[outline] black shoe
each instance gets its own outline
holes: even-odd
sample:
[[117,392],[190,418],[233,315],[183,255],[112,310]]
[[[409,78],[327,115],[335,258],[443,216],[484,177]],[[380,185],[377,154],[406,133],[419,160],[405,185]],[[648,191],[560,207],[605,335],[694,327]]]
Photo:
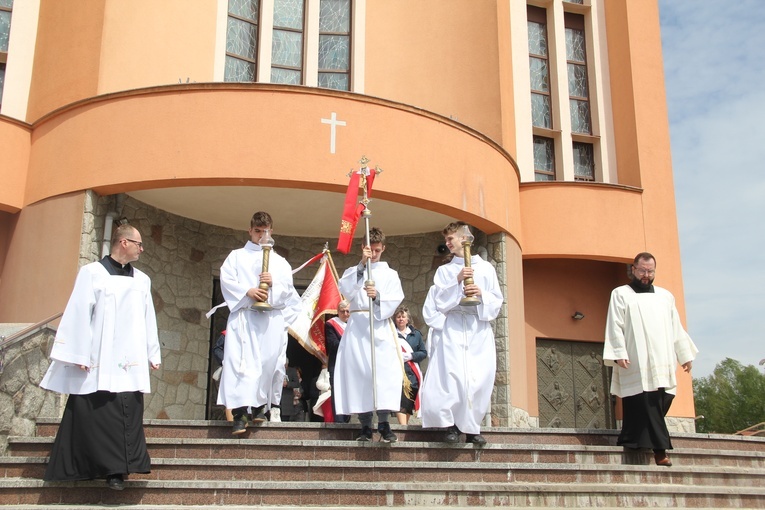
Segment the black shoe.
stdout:
[[234,417],[232,428],[232,435],[238,435],[243,434],[246,430],[248,424],[246,415],[238,415]]
[[482,446],[487,444],[487,440],[479,434],[466,434],[466,443],[472,444],[478,446]]
[[460,436],[460,430],[454,425],[447,428],[447,431],[444,439],[446,443],[453,444],[457,443],[460,439],[459,434]]
[[113,490],[117,490],[120,491],[124,489],[124,480],[121,474],[115,475],[108,475],[106,479],[106,483],[109,488]]
[[266,416],[264,410],[265,406],[261,406],[253,410],[253,416],[252,421],[254,424],[258,424],[262,423],[266,421]]
[[378,432],[380,433],[381,437],[380,441],[386,443],[390,443],[397,442],[397,436],[391,430],[389,422],[378,423]]
[[373,433],[371,427],[367,426],[363,426],[361,431],[359,435],[356,439],[356,441],[367,442],[371,441],[373,436]]

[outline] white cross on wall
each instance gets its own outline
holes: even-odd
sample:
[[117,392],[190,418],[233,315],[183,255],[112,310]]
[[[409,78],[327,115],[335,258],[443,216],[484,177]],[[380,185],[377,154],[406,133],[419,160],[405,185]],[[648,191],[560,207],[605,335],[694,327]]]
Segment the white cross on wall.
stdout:
[[320,123],[327,124],[331,125],[330,148],[330,153],[335,155],[336,149],[336,126],[346,126],[346,122],[338,120],[336,112],[332,112],[330,119],[326,119],[322,118]]

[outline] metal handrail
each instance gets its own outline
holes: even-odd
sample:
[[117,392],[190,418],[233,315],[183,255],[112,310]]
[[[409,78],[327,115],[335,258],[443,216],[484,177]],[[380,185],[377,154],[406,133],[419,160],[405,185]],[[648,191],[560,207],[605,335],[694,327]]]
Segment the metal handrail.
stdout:
[[61,317],[64,312],[59,312],[44,320],[36,323],[8,336],[0,336],[0,350],[1,350],[12,344],[17,342],[42,329],[49,323]]

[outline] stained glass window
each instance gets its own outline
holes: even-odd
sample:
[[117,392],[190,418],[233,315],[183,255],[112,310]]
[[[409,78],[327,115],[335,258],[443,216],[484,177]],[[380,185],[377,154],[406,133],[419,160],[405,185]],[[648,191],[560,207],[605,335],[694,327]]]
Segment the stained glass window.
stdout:
[[[351,84],[352,40],[351,36],[352,22],[352,0],[228,0],[228,15],[226,40],[225,81],[257,81],[258,52],[271,51],[270,81],[274,83],[295,84],[312,83],[303,76],[307,60],[318,67],[317,85],[321,87],[350,91]],[[260,16],[264,1],[268,8],[273,7],[273,28],[270,48],[259,48],[260,38],[265,35],[261,32]],[[319,9],[318,34],[315,28],[309,31],[306,18],[307,1],[315,2]],[[318,49],[318,55],[305,55],[304,49],[315,45]],[[0,5],[9,0],[0,0]]]
[[350,45],[351,15],[351,0],[321,0],[320,4],[319,37],[319,53],[318,57],[319,79],[318,83],[320,87],[342,90],[350,90],[350,67],[351,49]]
[[594,150],[592,144],[577,142],[573,142],[574,172],[575,180],[590,181],[595,181],[594,162]]
[[527,6],[527,16],[530,76],[531,92],[532,126],[552,129],[552,107],[550,93],[550,71],[549,71],[546,10],[542,8],[533,6]]
[[566,24],[565,33],[568,83],[570,102],[570,111],[572,131],[576,133],[592,134],[591,116],[589,100],[587,65],[586,58],[586,46],[583,16],[570,13],[565,13]]
[[229,17],[227,27],[227,52],[238,56],[245,57],[254,61],[257,56],[257,45],[258,39],[257,35],[258,31],[256,25],[235,18]]
[[0,52],[7,52],[8,50],[9,37],[10,33],[11,13],[9,10],[0,10]]
[[538,127],[552,129],[551,101],[549,96],[535,93],[531,93],[532,109],[532,125]]
[[274,0],[274,24],[272,48],[272,60],[271,83],[302,84],[303,52],[304,0]]
[[226,40],[226,56],[224,76],[224,81],[235,82],[254,82],[256,78],[256,67],[257,61],[259,0],[229,0],[228,7],[227,33]]
[[229,0],[228,5],[228,10],[229,14],[257,23],[258,19],[259,0]]
[[535,177],[535,181],[555,181],[555,164],[554,143],[554,139],[538,136],[533,136],[533,150]]

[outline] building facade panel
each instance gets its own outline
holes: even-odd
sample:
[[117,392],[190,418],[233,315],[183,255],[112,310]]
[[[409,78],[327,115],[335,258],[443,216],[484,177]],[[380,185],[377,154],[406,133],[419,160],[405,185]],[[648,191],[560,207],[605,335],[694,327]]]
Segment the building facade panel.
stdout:
[[641,227],[643,223],[644,210],[641,189],[599,184],[569,183],[558,182],[554,183],[530,183],[521,185],[521,200],[523,215],[523,244],[524,258],[551,258],[555,257],[584,258],[599,260],[623,260],[643,250],[644,241],[634,235],[635,231],[625,225]]
[[[226,251],[239,246],[239,231],[222,233],[221,217],[238,225],[269,195],[277,195],[282,209],[275,211],[280,248],[290,250],[293,265],[336,236],[348,172],[364,155],[385,171],[375,183],[372,208],[399,207],[387,233],[392,240],[386,258],[402,271],[409,307],[419,306],[443,257],[440,240],[441,220],[463,219],[478,227],[476,249],[495,265],[507,302],[496,323],[498,366],[491,417],[492,425],[540,426],[540,397],[554,399],[556,388],[538,388],[538,355],[555,342],[577,342],[576,357],[602,342],[608,294],[625,280],[625,266],[637,252],[647,250],[656,254],[663,285],[673,292],[683,313],[682,283],[656,0],[533,0],[461,1],[353,0],[350,5],[348,92],[319,88],[320,34],[317,0],[305,0],[302,58],[291,66],[272,60],[277,25],[274,0],[260,0],[256,19],[256,46],[241,49],[251,51],[252,83],[227,83],[230,42],[227,27],[231,17],[226,0],[87,2],[75,9],[54,0],[29,0],[13,23],[5,77],[10,103],[1,105],[18,123],[0,119],[0,137],[9,166],[0,169],[0,177],[11,184],[0,191],[0,321],[36,321],[63,308],[78,266],[98,257],[106,210],[120,211],[141,227],[150,250],[138,265],[152,275],[165,306],[160,325],[172,374],[160,375],[148,412],[160,417],[201,418],[209,324],[203,317],[211,283]],[[693,405],[690,377],[683,374],[672,414],[692,421]],[[533,93],[549,97],[549,124],[534,125]],[[190,217],[162,207],[185,200],[213,214]],[[268,83],[292,71],[302,73],[299,86]],[[224,199],[233,187],[248,213],[241,215]],[[414,215],[425,228],[395,227]],[[338,210],[331,221],[310,212]],[[355,264],[357,253],[340,259],[339,265]],[[542,52],[542,26],[548,37]]]
[[0,117],[0,147],[2,147],[2,163],[0,167],[0,180],[3,184],[0,188],[0,211],[16,213],[24,206],[24,194],[26,186],[27,171],[29,164],[29,160],[31,140],[31,127],[7,118]]
[[[359,147],[371,155],[385,154],[384,164],[397,172],[377,182],[374,193],[387,200],[419,204],[422,208],[453,214],[463,210],[479,228],[489,233],[504,231],[519,236],[518,174],[511,158],[490,140],[451,121],[392,103],[367,100],[362,96],[309,92],[299,88],[263,85],[241,86],[220,84],[216,86],[188,85],[180,89],[155,89],[82,102],[43,120],[35,126],[27,189],[27,203],[75,190],[94,189],[106,194],[147,188],[220,184],[263,185],[344,192],[348,179],[338,171],[339,165],[359,159]],[[323,122],[334,113],[345,125],[335,127]]]

